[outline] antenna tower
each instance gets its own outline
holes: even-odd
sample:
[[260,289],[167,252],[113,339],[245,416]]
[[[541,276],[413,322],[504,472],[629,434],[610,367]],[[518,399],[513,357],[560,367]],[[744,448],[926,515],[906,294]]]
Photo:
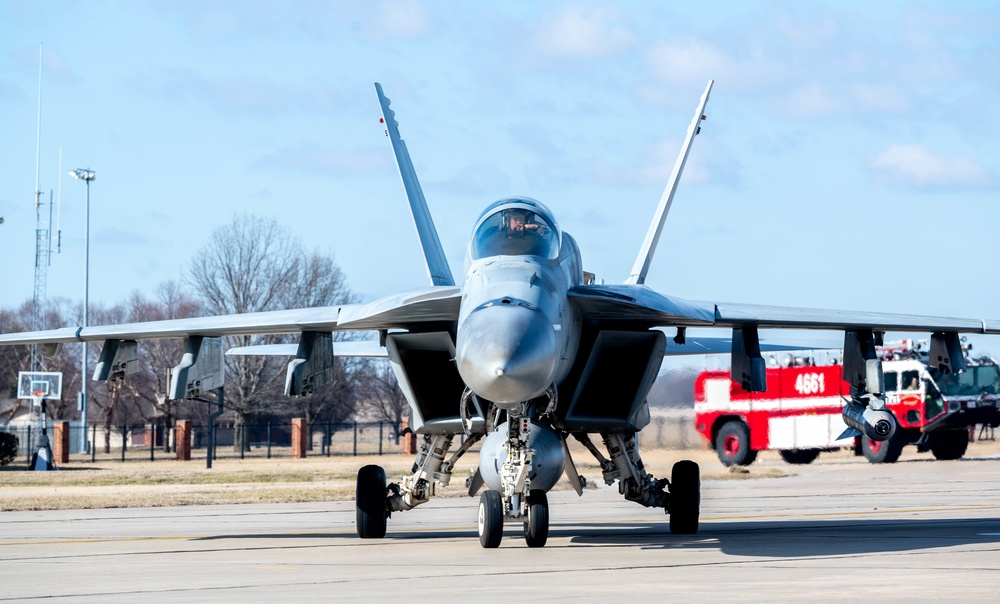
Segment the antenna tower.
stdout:
[[[52,244],[51,228],[53,207],[52,200],[52,194],[50,190],[49,209],[47,222],[43,222],[43,212],[39,179],[41,111],[42,61],[42,48],[40,44],[39,55],[37,130],[36,133],[36,168],[35,191],[36,223],[36,247],[31,329],[36,332],[45,328],[44,320],[47,282],[47,268],[51,264]],[[43,369],[44,362],[38,351],[37,345],[31,345],[31,371],[39,371]],[[61,153],[60,155],[60,170],[61,168]]]

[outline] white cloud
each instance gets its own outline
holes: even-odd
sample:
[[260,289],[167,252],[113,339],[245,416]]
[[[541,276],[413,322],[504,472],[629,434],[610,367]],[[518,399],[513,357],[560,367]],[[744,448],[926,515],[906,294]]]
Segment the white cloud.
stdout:
[[841,86],[812,82],[792,88],[789,92],[777,97],[776,105],[783,115],[802,117],[818,117],[850,112],[857,113],[877,112],[882,113],[904,113],[912,108],[910,101],[893,86],[886,84],[868,84],[860,83]]
[[732,70],[732,61],[724,52],[712,45],[703,43],[697,40],[686,40],[682,41],[660,41],[653,45],[648,55],[653,73],[663,80],[685,82],[705,80],[707,78],[724,79]]
[[383,170],[387,169],[387,159],[383,151],[372,149],[345,152],[322,147],[313,143],[303,143],[298,146],[280,149],[270,155],[261,158],[255,163],[255,167],[270,168],[286,171],[311,173],[330,176],[331,175],[352,174],[360,171]]
[[895,85],[889,84],[867,84],[859,83],[851,86],[849,90],[849,96],[855,107],[863,110],[880,111],[895,113],[909,112],[912,108],[911,100]]
[[317,79],[303,80],[293,84],[281,83],[256,76],[236,75],[221,77],[203,75],[192,70],[175,69],[150,73],[131,80],[132,85],[140,91],[151,96],[169,100],[190,99],[205,103],[222,112],[240,111],[250,113],[278,114],[283,113],[313,113],[328,114],[350,104],[345,91],[329,83]]
[[647,56],[651,70],[658,79],[669,84],[702,84],[709,79],[726,82],[729,89],[756,90],[766,88],[783,79],[785,68],[782,61],[769,58],[758,49],[736,56],[713,44],[695,39],[680,39],[667,41],[657,41],[649,50]]
[[458,169],[451,178],[435,181],[427,180],[427,188],[466,198],[498,198],[502,196],[511,194],[511,182],[506,172],[500,167],[494,163],[486,162],[477,162],[465,166]]
[[382,40],[416,38],[423,36],[431,31],[431,21],[430,17],[422,5],[415,0],[392,0],[379,3],[371,9],[372,18],[366,20],[363,31],[366,37],[373,40]]
[[140,234],[136,231],[122,228],[105,227],[98,230],[95,239],[101,242],[101,245],[118,246],[142,246],[148,244],[148,239]]
[[534,44],[538,51],[544,54],[561,57],[595,57],[616,54],[635,44],[637,40],[635,34],[625,26],[615,24],[617,17],[611,10],[592,9],[588,10],[577,6],[567,6],[543,19],[536,34]]
[[840,27],[836,20],[829,14],[818,14],[814,19],[804,18],[800,15],[782,10],[773,17],[773,28],[797,48],[818,48],[834,42],[839,34]]
[[958,156],[947,157],[935,155],[919,144],[901,144],[891,146],[870,161],[869,166],[878,174],[891,181],[922,187],[952,187],[975,188],[988,186],[993,179],[990,173],[981,164],[970,158]]
[[[643,156],[646,161],[639,165],[615,166],[604,160],[595,160],[594,165],[594,175],[599,182],[610,185],[643,186],[656,185],[665,186],[676,162],[681,146],[681,141],[674,139],[661,139],[645,149]],[[690,156],[684,168],[683,181],[687,184],[705,183],[712,179],[708,166],[702,160]]]
[[781,102],[785,113],[798,116],[817,116],[835,113],[841,109],[844,105],[841,99],[835,94],[816,83],[812,83],[793,89]]

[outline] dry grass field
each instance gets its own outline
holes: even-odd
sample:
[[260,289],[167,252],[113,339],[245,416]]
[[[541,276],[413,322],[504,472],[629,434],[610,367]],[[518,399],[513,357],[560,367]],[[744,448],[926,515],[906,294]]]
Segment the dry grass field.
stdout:
[[[357,469],[367,464],[383,465],[391,482],[410,470],[414,457],[394,454],[379,456],[357,456],[311,457],[304,459],[274,459],[216,460],[211,470],[205,468],[204,461],[177,462],[169,460],[92,463],[82,458],[63,465],[54,472],[29,472],[22,463],[0,468],[0,511],[25,510],[137,507],[237,503],[269,503],[347,500],[353,499]],[[703,480],[746,480],[782,477],[808,471],[809,466],[792,466],[784,463],[776,452],[764,452],[750,468],[732,471],[721,464],[713,452],[705,449],[671,450],[660,449],[642,452],[647,471],[655,475],[668,477],[673,463],[681,459],[693,459],[701,465]],[[478,456],[472,451],[458,462],[450,485],[438,491],[438,496],[461,496],[466,494],[465,480],[474,471]],[[579,471],[589,482],[600,481],[601,472],[590,454],[574,443],[573,456]],[[845,450],[822,454],[816,463],[868,463]],[[968,456],[1000,456],[1000,442],[977,442],[970,445]],[[929,453],[918,454],[914,447],[907,447],[902,459],[932,459]],[[569,484],[563,480],[556,489],[570,489]]]

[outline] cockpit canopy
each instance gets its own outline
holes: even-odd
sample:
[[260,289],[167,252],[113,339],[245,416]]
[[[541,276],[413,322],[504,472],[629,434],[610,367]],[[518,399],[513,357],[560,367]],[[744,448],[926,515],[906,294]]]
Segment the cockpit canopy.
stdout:
[[490,205],[481,215],[476,226],[471,249],[473,259],[477,259],[500,255],[525,255],[538,256],[549,259],[558,258],[559,252],[560,234],[550,211],[538,201],[528,198],[510,198],[500,200]]

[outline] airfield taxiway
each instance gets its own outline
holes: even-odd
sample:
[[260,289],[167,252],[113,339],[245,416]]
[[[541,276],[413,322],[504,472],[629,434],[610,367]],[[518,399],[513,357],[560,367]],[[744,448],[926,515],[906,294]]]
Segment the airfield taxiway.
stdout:
[[476,499],[442,498],[414,511],[393,515],[385,540],[359,540],[355,535],[353,502],[28,512],[0,513],[0,601],[63,600],[78,602],[191,602],[380,601],[485,601],[552,600],[621,601],[631,597],[660,601],[902,601],[994,601],[1000,586],[1000,457],[992,455],[947,462],[914,459],[878,467],[844,456],[795,468],[796,476],[742,480],[711,480],[703,482],[702,529],[695,536],[671,536],[664,515],[622,500],[613,487],[588,490],[581,499],[569,490],[550,493],[552,525],[548,545],[540,550],[525,547],[520,525],[508,525],[499,550],[481,550],[475,531]]

